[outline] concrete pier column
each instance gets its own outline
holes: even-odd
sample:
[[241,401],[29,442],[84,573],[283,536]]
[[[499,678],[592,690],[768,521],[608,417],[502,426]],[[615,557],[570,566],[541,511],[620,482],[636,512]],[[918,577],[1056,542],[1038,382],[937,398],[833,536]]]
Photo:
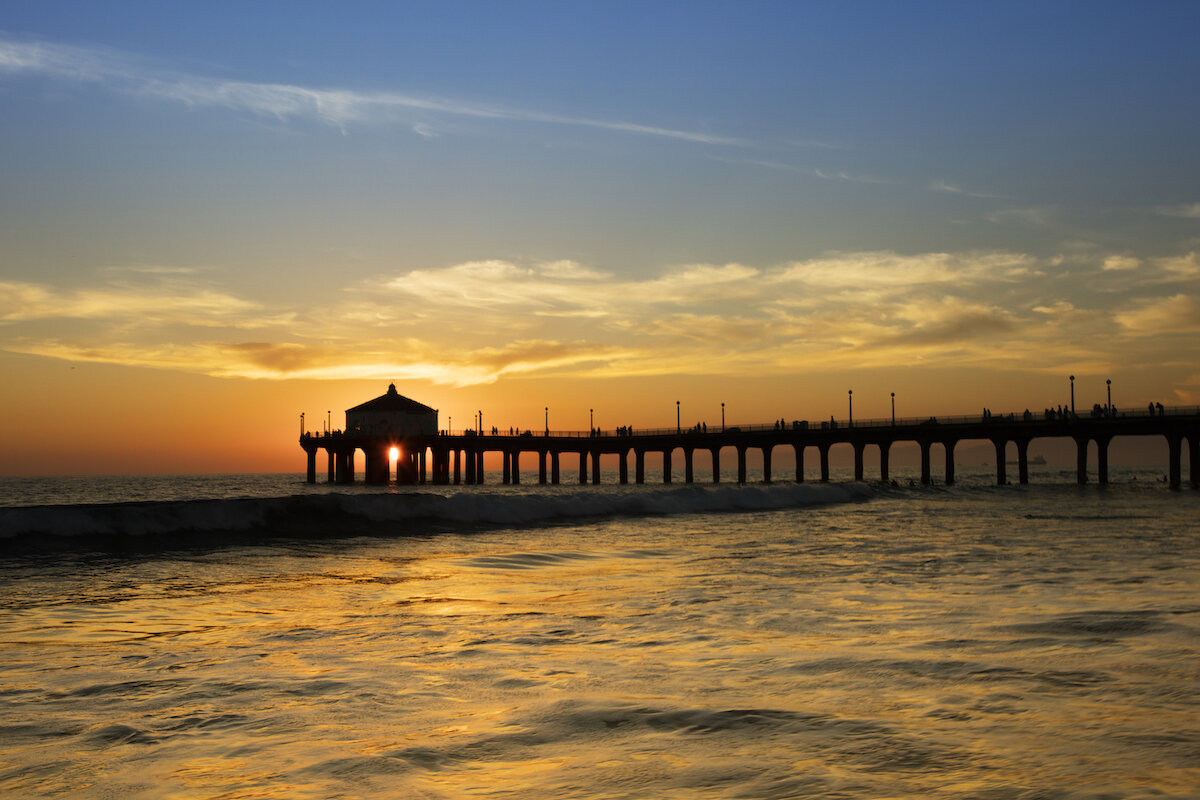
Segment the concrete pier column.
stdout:
[[551,483],[556,485],[560,483],[560,472],[559,451],[553,451],[550,456],[551,458]]
[[520,484],[520,449],[512,451],[511,456],[511,472],[512,484],[516,485]]
[[326,447],[328,462],[328,482],[332,483],[336,482],[337,476],[337,457],[335,452],[332,448]]
[[619,483],[623,485],[628,483],[628,450],[623,448],[619,454]]
[[720,480],[720,447],[712,447],[710,451],[712,459],[712,479],[713,483],[718,483]]
[[930,450],[932,443],[928,441],[921,441],[918,443],[920,448],[921,482],[922,485],[929,485],[931,481],[930,454]]
[[[414,485],[418,482],[417,454],[402,451],[397,460],[395,479],[397,485]],[[384,453],[385,458],[382,463],[384,479],[381,483],[386,483],[390,469]]]
[[601,482],[600,459],[600,451],[594,451],[590,454],[591,458],[592,478],[593,485],[599,485]]
[[581,451],[579,454],[579,481],[580,485],[585,485],[588,481],[588,473],[587,466],[588,456],[586,452]]
[[348,484],[353,484],[355,480],[355,450],[352,448],[339,453],[340,462],[337,470],[339,483]]
[[762,447],[763,461],[763,478],[765,484],[772,484],[772,466],[771,462],[773,445],[765,445]]
[[852,445],[854,453],[854,481],[859,482],[863,481],[864,471],[864,461],[863,457],[865,447],[863,443],[855,441]]
[[880,472],[881,480],[885,482],[889,481],[889,454],[891,442],[882,442],[879,444],[880,454]]
[[952,440],[943,443],[945,454],[945,484],[949,486],[955,484],[955,472],[954,449],[958,441]]
[[685,472],[685,483],[690,484],[694,482],[693,465],[693,449],[689,448],[684,448]]
[[821,475],[820,480],[823,484],[829,481],[829,443],[818,445],[820,460],[820,471]]
[[511,453],[508,451],[502,451],[502,483],[508,486],[511,482]]
[[311,450],[306,450],[306,481],[309,483],[316,483],[316,449]]
[[1193,432],[1188,436],[1189,448],[1189,465],[1190,481],[1192,488],[1200,488],[1200,459],[1200,432]]
[[1028,484],[1028,448],[1029,440],[1024,439],[1015,441],[1018,449],[1018,474],[1019,484],[1024,485]]
[[744,446],[737,447],[738,471],[738,484],[745,484],[747,472],[746,465],[746,452],[747,448]]
[[458,486],[461,482],[461,451],[456,447],[453,451],[453,484]]
[[1169,488],[1174,491],[1181,490],[1181,454],[1182,436],[1178,434],[1171,434],[1167,436],[1169,451]]
[[484,452],[481,448],[475,455],[477,461],[476,468],[476,483],[481,485],[485,483],[484,464]]
[[547,484],[547,451],[542,450],[538,451],[539,463],[539,484]]
[[477,462],[473,451],[468,450],[464,451],[465,467],[465,482],[469,485],[473,485],[476,481],[476,466]]
[[432,451],[432,479],[434,484],[441,485],[445,483],[445,469],[446,455],[444,450],[437,448]]
[[1075,437],[1075,441],[1077,446],[1077,482],[1082,485],[1088,483],[1087,474],[1087,450],[1089,439],[1085,437]]
[[804,453],[805,447],[801,444],[796,444],[794,447],[796,467],[795,478],[796,483],[804,483]]
[[424,485],[427,481],[427,477],[426,473],[427,469],[427,460],[426,451],[423,447],[417,454],[418,483]]
[[1007,485],[1006,468],[1006,453],[1007,439],[993,439],[992,442],[994,446],[996,458],[996,463],[997,485]]
[[645,483],[645,452],[642,448],[635,449],[635,482],[640,485]]
[[1108,464],[1107,451],[1109,443],[1111,440],[1111,436],[1097,436],[1095,440],[1097,445],[1098,470],[1097,481],[1099,485],[1108,485]]
[[672,483],[672,450],[668,448],[663,451],[663,483],[668,484]]

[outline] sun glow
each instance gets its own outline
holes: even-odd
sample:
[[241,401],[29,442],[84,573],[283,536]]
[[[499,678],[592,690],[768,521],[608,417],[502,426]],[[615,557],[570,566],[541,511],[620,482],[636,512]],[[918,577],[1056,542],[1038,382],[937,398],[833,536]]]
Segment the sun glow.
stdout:
[[394,464],[398,461],[399,456],[400,452],[398,447],[392,447],[389,451],[389,461]]

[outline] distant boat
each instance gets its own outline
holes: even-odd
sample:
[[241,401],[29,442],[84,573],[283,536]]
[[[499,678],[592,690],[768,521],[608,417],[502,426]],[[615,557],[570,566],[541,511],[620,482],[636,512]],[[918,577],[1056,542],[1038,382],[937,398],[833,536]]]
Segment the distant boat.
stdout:
[[[1027,464],[1031,466],[1037,466],[1046,465],[1047,462],[1043,455],[1037,455],[1028,459]],[[1019,464],[1018,460],[1010,460],[1005,463],[1013,466]]]

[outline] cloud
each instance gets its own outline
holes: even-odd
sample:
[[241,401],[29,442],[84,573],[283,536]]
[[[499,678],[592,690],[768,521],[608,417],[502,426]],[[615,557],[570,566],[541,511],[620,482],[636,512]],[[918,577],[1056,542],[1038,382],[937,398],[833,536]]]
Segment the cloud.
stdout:
[[1122,271],[1135,270],[1141,266],[1141,260],[1137,258],[1123,255],[1112,255],[1105,259],[1102,268],[1105,271]]
[[632,279],[570,260],[523,263],[502,259],[486,259],[377,277],[331,295],[310,307],[272,308],[165,266],[146,271],[102,271],[110,280],[94,286],[64,288],[32,282],[0,282],[0,348],[14,352],[198,372],[215,376],[271,379],[416,378],[456,385],[491,382],[509,376],[690,375],[766,376],[814,369],[981,364],[1017,370],[1110,369],[1113,363],[1142,363],[1151,358],[1196,362],[1200,305],[1194,293],[1160,294],[1163,286],[1176,287],[1197,269],[1195,253],[1168,259],[1138,258],[1140,269],[1104,269],[1105,257],[1087,253],[1047,260],[1007,251],[919,253],[840,252],[772,265],[684,264]]
[[1165,216],[1192,219],[1200,219],[1200,202],[1195,203],[1161,207],[1155,209],[1156,213]]
[[869,176],[855,175],[851,175],[844,171],[830,172],[818,169],[812,171],[819,178],[832,181],[836,180],[855,183],[874,184],[884,184],[892,182],[884,179]]
[[274,117],[281,120],[306,119],[330,124],[345,132],[350,125],[403,123],[422,136],[432,136],[433,128],[423,119],[412,120],[413,113],[565,126],[715,145],[744,145],[744,141],[707,132],[676,129],[635,122],[556,114],[397,92],[365,91],[217,79],[152,68],[127,55],[100,48],[88,48],[38,41],[22,41],[0,38],[0,71],[39,75],[61,80],[92,82],[119,91],[177,102],[192,107],[214,107]]
[[1200,279],[1200,259],[1194,250],[1183,256],[1159,259],[1157,265],[1166,273],[1168,281],[1188,281]]
[[932,191],[961,195],[969,197],[984,199],[1001,199],[1001,196],[997,195],[967,190],[955,185],[950,184],[943,180],[938,180],[931,183],[929,187]]
[[261,305],[211,289],[197,286],[170,285],[153,287],[120,285],[98,288],[67,290],[46,285],[18,282],[0,282],[0,322],[17,322],[44,319],[135,319],[141,322],[180,322],[201,325],[219,320],[227,325],[232,317],[260,311]]
[[890,288],[939,284],[972,284],[981,281],[1009,281],[1028,276],[1036,263],[1030,255],[1002,252],[962,253],[936,253],[905,255],[883,251],[875,252],[833,254],[827,257],[792,263],[775,278],[779,282],[795,282],[827,288],[840,287],[851,289]]
[[1116,321],[1125,328],[1139,335],[1165,335],[1185,333],[1190,334],[1200,332],[1200,299],[1191,295],[1177,294],[1171,297],[1140,300],[1128,309],[1115,314]]

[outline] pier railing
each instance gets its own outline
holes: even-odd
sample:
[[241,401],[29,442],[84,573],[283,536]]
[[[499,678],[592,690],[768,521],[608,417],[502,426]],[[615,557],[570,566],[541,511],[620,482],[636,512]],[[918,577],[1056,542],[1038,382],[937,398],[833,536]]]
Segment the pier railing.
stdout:
[[[597,429],[593,431],[502,428],[487,428],[481,433],[473,429],[441,430],[439,435],[520,438],[588,438],[622,436],[632,437],[751,432],[768,432],[828,430],[855,428],[921,427],[930,425],[1005,424],[1024,422],[1070,421],[1093,419],[1145,418],[1200,415],[1200,406],[1155,406],[1152,412],[1150,406],[1126,408],[1095,406],[1089,409],[1078,408],[1075,413],[1047,409],[1037,412],[1024,410],[1017,412],[916,417],[854,418],[816,420],[786,419],[765,423],[743,423],[709,426],[705,423],[683,427],[638,428],[626,427]],[[310,432],[313,438],[345,435],[344,431],[336,430],[331,432]]]
[[[1069,410],[1060,415],[1057,410],[1009,412],[1002,414],[943,415],[939,416],[854,419],[796,420],[787,419],[769,423],[731,424],[701,427],[631,429],[627,435],[641,436],[671,435],[692,433],[767,432],[794,430],[818,430],[856,428],[917,427],[933,425],[972,424],[1061,421],[1093,419],[1144,418],[1179,416],[1192,416],[1200,414],[1200,406],[1179,406],[1156,408],[1152,414],[1149,407],[1135,408],[1113,408],[1106,410],[1101,406],[1101,413],[1093,414],[1093,409],[1078,409],[1073,415]],[[549,436],[588,436],[588,432],[550,431]],[[605,436],[618,435],[615,430],[606,429],[596,434]],[[547,435],[539,431],[534,435]]]

